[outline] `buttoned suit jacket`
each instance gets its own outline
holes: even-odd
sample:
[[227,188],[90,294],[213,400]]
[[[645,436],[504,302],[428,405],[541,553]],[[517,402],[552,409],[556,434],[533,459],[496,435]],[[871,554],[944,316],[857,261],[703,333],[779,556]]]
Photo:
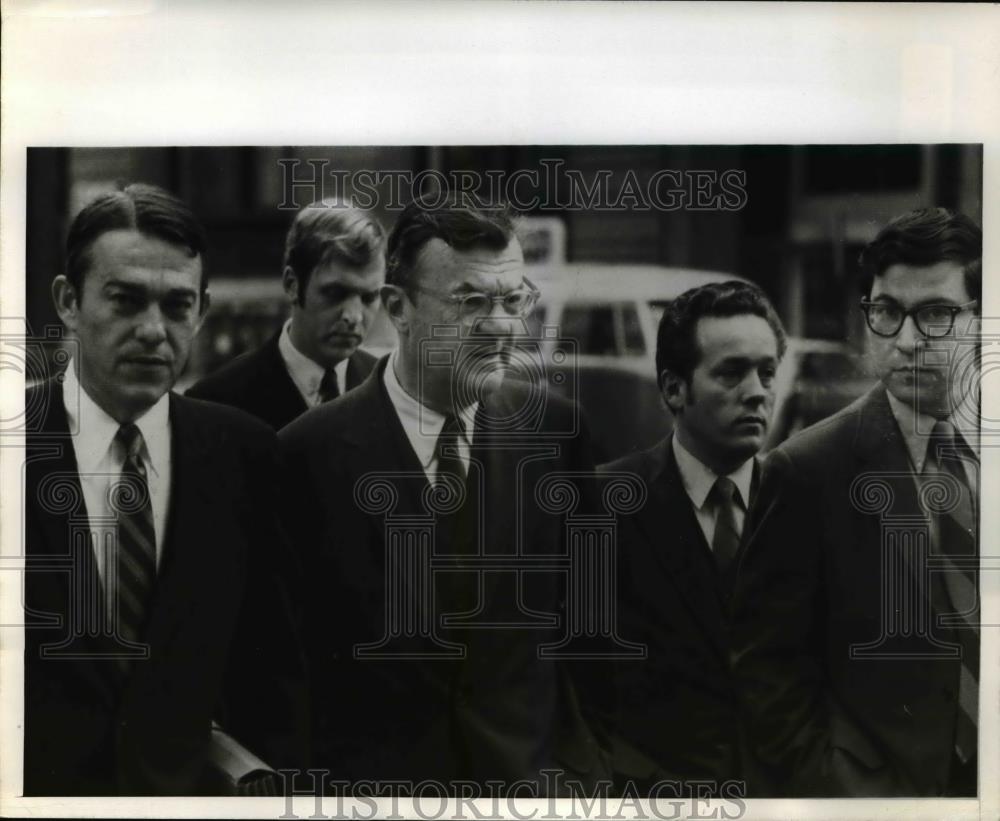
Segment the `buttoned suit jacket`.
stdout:
[[[523,554],[539,563],[537,571],[456,574],[474,589],[480,618],[501,626],[528,618],[531,628],[439,629],[444,641],[466,643],[465,659],[439,659],[427,655],[440,649],[411,623],[402,626],[390,613],[391,602],[429,595],[452,573],[419,569],[419,536],[404,551],[411,573],[397,577],[390,568],[390,530],[426,525],[430,485],[385,390],[383,359],[359,388],[303,415],[280,433],[290,527],[312,590],[308,597],[309,648],[317,714],[314,760],[348,781],[433,778],[439,781],[538,778],[541,767],[554,764],[580,776],[594,775],[601,762],[597,744],[573,703],[573,693],[555,662],[538,659],[538,646],[559,641],[561,619],[560,575],[546,564],[546,557],[564,550],[563,516],[543,510],[534,493],[542,476],[554,471],[576,472],[570,483],[593,471],[587,434],[571,404],[547,395],[538,414],[529,414],[515,432],[489,440],[491,428],[477,420],[469,471],[469,487],[482,478],[480,521],[483,550],[501,562],[512,559],[519,540]],[[482,405],[495,418],[510,420],[529,397],[529,391],[506,388]],[[411,632],[390,647],[412,653],[408,658],[363,658],[358,655],[379,648],[391,625]],[[439,556],[474,555],[477,544],[457,544],[438,539],[433,548]],[[416,618],[438,625],[425,598]]]
[[945,790],[953,749],[960,667],[955,629],[937,625],[931,585],[943,584],[941,573],[928,574],[921,558],[896,551],[896,546],[913,545],[926,522],[906,445],[883,387],[879,386],[840,412],[798,434],[767,457],[751,533],[741,564],[734,606],[734,658],[755,750],[787,795],[934,795]]
[[[729,663],[729,601],[736,564],[735,559],[729,573],[720,575],[683,483],[673,449],[671,434],[649,449],[634,453],[599,468],[601,472],[631,472],[641,477],[648,491],[647,501],[621,528],[618,547],[621,620],[621,634],[626,640],[646,645],[646,659],[620,660],[616,666],[617,704],[615,727],[616,768],[620,774],[640,780],[678,779],[712,781],[721,789],[723,783],[744,778],[738,704]],[[755,461],[751,497],[755,489],[758,468]]]
[[[262,420],[277,431],[305,412],[308,406],[292,380],[278,347],[280,331],[258,349],[243,354],[195,383],[185,394],[190,397],[221,403],[240,409]],[[357,350],[348,360],[346,386],[340,385],[341,391],[347,391],[361,384],[374,367],[376,358],[365,351]]]
[[172,471],[170,501],[162,553],[143,638],[149,658],[133,660],[126,676],[107,655],[116,651],[115,641],[100,624],[103,598],[89,535],[90,528],[60,384],[52,380],[27,391],[26,408],[31,420],[24,475],[26,575],[24,791],[32,795],[170,795],[196,793],[206,789],[206,755],[213,721],[272,767],[302,767],[308,760],[308,717],[303,652],[295,633],[285,580],[290,574],[290,556],[277,512],[275,435],[262,423],[234,409],[169,394]]

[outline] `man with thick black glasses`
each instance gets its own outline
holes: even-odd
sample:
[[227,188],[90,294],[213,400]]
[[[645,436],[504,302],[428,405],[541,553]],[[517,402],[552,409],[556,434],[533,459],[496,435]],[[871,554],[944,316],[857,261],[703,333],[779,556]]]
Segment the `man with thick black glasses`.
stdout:
[[979,357],[982,233],[968,217],[939,208],[917,210],[893,219],[863,251],[861,261],[866,279],[861,307],[868,327],[872,360],[882,383],[846,409],[794,437],[768,457],[739,577],[734,614],[734,658],[755,752],[787,795],[976,796],[978,764],[979,613],[978,609]]

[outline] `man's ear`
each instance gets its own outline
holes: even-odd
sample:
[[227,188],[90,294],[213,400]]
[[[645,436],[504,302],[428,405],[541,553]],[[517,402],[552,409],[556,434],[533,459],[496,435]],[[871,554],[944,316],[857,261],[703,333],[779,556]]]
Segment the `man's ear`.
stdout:
[[661,393],[666,404],[675,415],[679,414],[687,403],[687,395],[688,391],[686,381],[669,369],[664,369],[660,375],[660,381]]
[[380,296],[383,307],[398,333],[403,334],[407,332],[409,324],[408,309],[409,299],[404,289],[395,285],[383,285],[380,290]]
[[52,281],[52,296],[57,313],[64,324],[71,331],[76,331],[79,306],[79,294],[76,288],[65,275],[59,275]]
[[286,266],[283,271],[282,278],[282,285],[288,301],[292,304],[298,303],[299,299],[299,278],[291,266]]

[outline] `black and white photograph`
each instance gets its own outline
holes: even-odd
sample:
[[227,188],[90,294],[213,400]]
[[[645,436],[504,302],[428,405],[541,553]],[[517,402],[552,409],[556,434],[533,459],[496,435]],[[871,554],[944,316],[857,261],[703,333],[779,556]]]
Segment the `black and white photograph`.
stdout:
[[[4,132],[3,413],[2,813],[361,818],[870,818],[889,805],[914,817],[987,818],[997,810],[997,559],[990,546],[991,373],[999,334],[989,312],[991,170],[997,131],[929,124],[934,102],[949,112],[963,76],[980,74],[917,36],[902,47],[896,132],[734,128],[632,127],[607,140],[565,125],[552,136],[536,88],[529,118],[504,105],[452,140],[437,127],[338,128],[330,112],[273,130],[263,110],[207,133],[87,128],[72,138],[48,127]],[[253,82],[233,75],[245,43],[206,57],[208,12],[180,2],[173,32],[194,32],[190,50],[238,98]],[[153,120],[206,105],[174,39],[152,35],[174,92],[143,104]],[[572,11],[666,19],[650,4],[488,4],[504,26],[526,25],[540,5],[550,26]],[[294,87],[314,75],[270,54],[295,99],[355,101],[352,91]],[[463,77],[455,92],[481,114],[474,69],[452,59],[436,69]],[[377,29],[384,17],[345,3],[338,9],[354,34]],[[623,105],[670,95],[651,72]],[[58,17],[25,13],[15,21],[22,38],[43,31]],[[441,36],[469,12],[431,3]],[[400,20],[385,25],[399,57],[413,53]],[[922,113],[903,87],[916,76],[930,83]],[[96,32],[119,12],[61,20]],[[131,41],[95,75],[140,58]],[[292,23],[338,18],[295,3]],[[27,82],[15,88],[15,109],[27,111]]]

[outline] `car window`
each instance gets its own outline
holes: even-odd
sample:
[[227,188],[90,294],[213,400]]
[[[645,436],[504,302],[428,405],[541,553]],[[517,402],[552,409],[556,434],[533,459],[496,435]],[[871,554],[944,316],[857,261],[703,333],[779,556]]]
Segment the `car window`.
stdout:
[[854,379],[864,375],[860,364],[856,357],[844,352],[809,352],[802,354],[799,374],[801,379],[820,382],[833,380]]
[[542,335],[541,330],[545,322],[546,314],[546,307],[543,305],[539,305],[526,317],[525,322],[529,335],[537,340]]
[[622,318],[625,353],[633,355],[640,355],[646,352],[645,340],[643,336],[638,313],[635,303],[628,303],[622,306]]
[[564,339],[575,340],[578,353],[583,355],[600,356],[613,356],[617,354],[614,323],[614,310],[612,305],[593,305],[567,304],[563,310],[560,326],[560,337]]

